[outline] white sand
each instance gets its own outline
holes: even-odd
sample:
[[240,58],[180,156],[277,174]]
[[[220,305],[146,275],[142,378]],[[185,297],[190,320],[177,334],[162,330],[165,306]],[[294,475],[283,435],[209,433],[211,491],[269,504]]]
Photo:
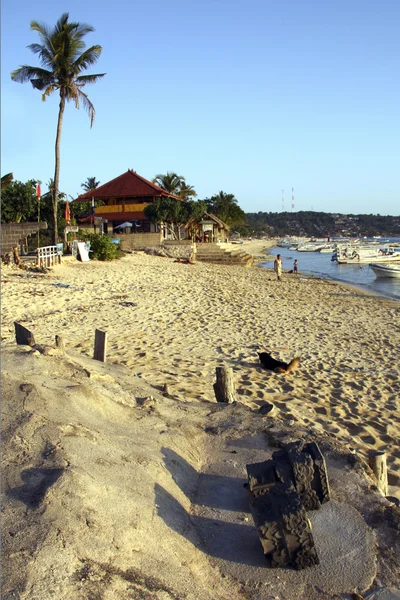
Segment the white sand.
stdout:
[[[190,401],[214,401],[215,367],[224,363],[233,368],[238,398],[249,406],[256,407],[265,401],[272,401],[281,413],[301,424],[310,424],[348,442],[366,455],[370,448],[387,451],[391,494],[400,495],[400,454],[398,446],[400,430],[399,402],[400,380],[400,303],[366,294],[359,290],[327,281],[284,275],[282,284],[278,283],[273,272],[256,267],[248,268],[200,263],[193,265],[176,263],[171,259],[137,253],[111,263],[93,261],[89,263],[67,262],[53,270],[51,275],[37,278],[16,276],[17,271],[3,269],[2,313],[2,340],[9,345],[15,343],[13,321],[19,321],[32,331],[37,343],[53,343],[55,334],[63,335],[66,347],[92,356],[95,328],[108,332],[108,362],[126,365],[144,381],[160,388],[167,383],[173,398]],[[301,357],[301,365],[294,375],[283,376],[261,369],[256,351],[276,347],[273,355],[287,361],[296,356]],[[261,242],[251,242],[243,246],[256,256],[265,244]],[[58,282],[71,287],[57,287]]]
[[[400,497],[399,390],[400,305],[339,284],[285,275],[279,284],[273,273],[264,269],[201,264],[187,265],[137,252],[113,263],[67,261],[47,275],[31,277],[13,268],[2,268],[2,318],[4,422],[3,486],[7,500],[4,512],[5,591],[10,598],[100,600],[212,600],[329,599],[369,587],[375,575],[354,572],[354,587],[333,588],[322,576],[324,569],[302,573],[274,572],[262,568],[262,555],[253,529],[248,530],[254,547],[236,547],[234,535],[253,525],[244,507],[230,514],[215,496],[206,508],[198,500],[214,489],[241,490],[245,461],[262,460],[266,453],[265,427],[299,436],[312,434],[365,460],[370,449],[383,449],[388,453],[389,495]],[[361,474],[329,460],[329,469],[335,502],[349,501],[358,510],[369,507],[377,523],[383,523],[374,493],[360,480]],[[53,344],[55,334],[62,335],[72,358],[47,357],[15,344],[14,320],[33,331],[37,344]],[[400,568],[390,528],[378,538],[378,585],[395,585]],[[233,368],[239,404],[221,411],[214,398],[215,367],[224,364]],[[260,368],[257,350],[279,348],[273,355],[287,361],[298,355],[302,362],[293,375],[279,375]],[[56,477],[38,508],[26,507],[26,495],[52,467]],[[92,361],[95,328],[109,332],[107,366]],[[272,416],[262,417],[256,411],[266,400],[277,407]],[[160,392],[167,382],[171,398],[162,398]],[[261,244],[254,243],[251,252],[258,254]],[[350,478],[346,485],[338,484],[343,476]]]

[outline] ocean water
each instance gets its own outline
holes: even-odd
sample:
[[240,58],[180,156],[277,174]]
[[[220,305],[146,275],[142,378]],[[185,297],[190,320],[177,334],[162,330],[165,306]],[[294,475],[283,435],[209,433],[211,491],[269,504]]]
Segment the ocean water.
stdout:
[[[400,301],[400,279],[377,279],[374,273],[368,264],[354,265],[340,265],[336,262],[331,262],[331,253],[307,252],[299,252],[285,248],[276,247],[268,250],[268,254],[275,255],[280,254],[282,259],[283,271],[291,270],[295,259],[298,259],[298,266],[299,276],[308,274],[352,285],[372,293]],[[259,265],[260,267],[273,268],[273,261],[268,261]]]

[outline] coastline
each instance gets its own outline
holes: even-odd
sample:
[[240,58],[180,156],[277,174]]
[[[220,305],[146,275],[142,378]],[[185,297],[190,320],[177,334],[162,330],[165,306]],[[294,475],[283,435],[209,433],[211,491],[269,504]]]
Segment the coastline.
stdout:
[[[329,265],[327,266],[325,260],[325,267],[327,267],[325,272],[314,272],[324,268],[320,263],[316,269],[314,264],[309,264],[310,268],[303,271],[300,266],[298,276],[309,278],[317,278],[333,282],[344,285],[374,296],[400,302],[399,287],[393,288],[393,286],[388,284],[387,280],[376,281],[375,277],[370,281],[349,281],[348,273],[344,270],[342,273],[343,265],[337,273],[333,274],[329,274]],[[275,255],[265,255],[264,261],[260,259],[258,254],[257,264],[273,262]],[[283,256],[284,268],[284,272],[288,273],[289,269],[285,268],[285,263],[287,263],[286,249],[281,249],[277,248],[277,252],[281,251]],[[308,257],[318,257],[318,253],[308,253],[302,256],[302,263],[304,263],[304,259]],[[263,268],[271,270],[273,265],[269,265]],[[292,251],[290,261],[292,262],[293,253]],[[276,243],[268,248],[276,247]],[[350,274],[354,276],[354,271]],[[367,264],[364,268],[368,268]],[[357,273],[355,278],[357,280]]]

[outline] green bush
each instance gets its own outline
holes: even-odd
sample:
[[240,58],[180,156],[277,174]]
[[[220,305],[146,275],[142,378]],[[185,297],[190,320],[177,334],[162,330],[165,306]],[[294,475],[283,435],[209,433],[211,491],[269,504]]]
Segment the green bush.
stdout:
[[117,259],[122,256],[120,245],[114,244],[109,236],[105,235],[92,234],[88,237],[91,245],[91,258],[97,259],[103,261],[107,261]]

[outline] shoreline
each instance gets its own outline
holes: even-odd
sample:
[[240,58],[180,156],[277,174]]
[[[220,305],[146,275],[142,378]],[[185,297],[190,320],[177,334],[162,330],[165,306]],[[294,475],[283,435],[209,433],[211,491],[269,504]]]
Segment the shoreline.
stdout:
[[[353,288],[357,290],[376,297],[394,301],[396,302],[400,302],[400,298],[391,296],[392,295],[380,291],[367,289],[365,285],[354,283],[349,283],[348,281],[338,278],[330,277],[329,274],[321,274],[317,275],[310,273],[300,271],[298,273],[298,277],[317,278]],[[253,254],[257,259],[257,266],[263,269],[273,272],[273,268],[269,266],[267,267],[260,267],[261,264],[273,261],[276,255],[263,254],[257,250],[257,242],[249,242],[254,244],[255,254]],[[269,250],[278,247],[276,243],[266,246],[265,250]],[[288,270],[282,272],[288,274]],[[265,256],[264,260],[260,259]],[[248,250],[251,255],[251,250]]]

